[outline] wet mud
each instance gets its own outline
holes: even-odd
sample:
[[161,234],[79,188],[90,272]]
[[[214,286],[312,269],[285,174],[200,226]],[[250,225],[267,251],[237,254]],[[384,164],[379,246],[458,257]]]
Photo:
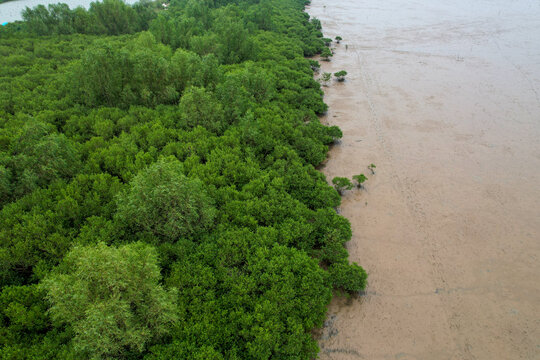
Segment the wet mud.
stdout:
[[[328,179],[364,173],[369,177],[364,190],[347,191],[340,212],[351,221],[354,236],[348,245],[351,260],[360,263],[369,273],[369,285],[363,295],[352,299],[335,298],[329,307],[328,318],[319,338],[321,359],[540,359],[540,3],[536,1],[418,1],[312,0],[307,12],[321,20],[326,37],[343,36],[330,62],[321,61],[321,73],[345,70],[349,73],[344,83],[333,80],[324,88],[326,101],[330,108],[322,121],[340,126],[345,134],[340,144],[333,147],[323,170]],[[366,166],[376,164],[376,174],[372,176]]]

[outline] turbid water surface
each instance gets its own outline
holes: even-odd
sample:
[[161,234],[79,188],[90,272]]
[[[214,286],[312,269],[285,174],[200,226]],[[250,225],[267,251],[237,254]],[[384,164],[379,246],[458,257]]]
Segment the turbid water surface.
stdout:
[[540,2],[529,0],[502,1],[494,0],[419,1],[313,0],[307,12],[321,20],[326,37],[343,36],[343,42],[335,47],[336,54],[329,63],[322,62],[322,71],[333,72],[345,69],[349,74],[345,83],[332,82],[325,90],[325,100],[331,107],[323,121],[340,126],[344,132],[343,142],[332,149],[324,171],[329,178],[370,172],[365,166],[375,162],[378,171],[366,183],[366,189],[350,191],[343,197],[342,212],[352,222],[353,238],[348,244],[351,260],[362,264],[370,274],[366,295],[351,300],[335,299],[330,306],[328,319],[320,337],[321,359],[460,359],[540,359]]

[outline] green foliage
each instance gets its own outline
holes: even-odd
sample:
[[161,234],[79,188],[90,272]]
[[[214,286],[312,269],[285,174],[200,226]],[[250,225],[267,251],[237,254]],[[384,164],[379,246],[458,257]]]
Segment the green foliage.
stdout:
[[318,61],[314,60],[310,60],[312,59],[308,60],[310,61],[310,65],[313,71],[318,71],[320,68],[320,63]]
[[328,86],[327,85],[331,78],[332,74],[328,72],[324,72],[321,76],[321,81],[322,81],[324,86]]
[[[133,104],[152,106],[163,103],[176,103],[185,84],[179,84],[175,77],[179,71],[185,70],[177,67],[185,65],[181,63],[172,63],[176,58],[171,59],[171,50],[156,42],[152,35],[147,33],[143,33],[135,39],[127,43],[124,47],[120,48],[109,42],[97,42],[84,52],[80,62],[74,64],[74,69],[71,77],[73,93],[88,106],[95,106],[99,105],[128,107]],[[201,61],[196,56],[193,61]]]
[[335,39],[338,44],[343,40],[341,36],[336,36]]
[[88,11],[81,7],[71,10],[67,4],[51,4],[47,7],[39,5],[32,9],[26,7],[22,14],[24,20],[28,30],[37,35],[50,35],[79,33],[84,34],[100,34],[113,35],[128,34],[148,29],[148,25],[156,16],[157,3],[148,1],[139,2],[133,6],[129,6],[121,0],[104,0],[100,2],[92,2]]
[[372,165],[371,163],[368,167],[368,168],[371,172],[373,176],[375,173],[375,171],[376,165],[372,163]]
[[0,213],[0,284],[5,285],[18,285],[36,281],[43,277],[53,267],[59,263],[69,248],[83,226],[87,223],[87,219],[94,219],[98,217],[104,220],[111,218],[115,210],[114,196],[122,189],[118,179],[108,174],[100,174],[92,175],[78,174],[69,185],[58,183],[48,189],[38,189],[18,200],[5,206]]
[[349,179],[344,177],[335,177],[332,179],[332,183],[333,183],[335,188],[338,192],[340,195],[346,190],[351,190],[353,187],[353,185]]
[[364,289],[367,283],[367,274],[364,269],[363,269],[355,263],[351,265],[346,264],[342,263],[337,263],[330,266],[329,270],[330,278],[332,283],[335,288],[343,290],[347,292],[356,292],[360,291]]
[[325,61],[330,61],[330,57],[332,57],[333,56],[332,51],[328,48],[325,47],[322,51],[320,57]]
[[42,286],[47,292],[47,298],[51,304],[49,312],[54,324],[63,325],[71,328],[74,334],[72,342],[74,352],[85,358],[126,358],[129,352],[142,353],[149,344],[167,334],[178,319],[173,290],[167,291],[158,283],[161,277],[156,252],[152,247],[141,243],[135,243],[115,248],[100,243],[95,246],[73,248],[66,256],[62,265],[42,282]]
[[321,29],[322,31],[322,26],[320,20],[316,19],[318,18],[313,18],[312,17],[311,22],[315,28],[316,29],[320,31]]
[[149,234],[153,241],[175,241],[181,237],[195,237],[210,229],[213,224],[216,211],[212,205],[212,201],[205,192],[203,184],[199,180],[187,178],[183,173],[183,165],[174,158],[160,160],[141,172],[131,181],[129,191],[119,194],[117,204],[118,208],[117,213],[118,220],[128,228],[135,235],[142,231]]
[[346,77],[347,73],[345,70],[341,70],[341,71],[334,73],[334,75],[337,79],[337,80],[341,82],[345,80],[345,75]]
[[322,38],[323,43],[324,41],[325,46],[329,47],[331,45],[332,39],[328,38]]
[[220,134],[226,126],[225,121],[225,116],[223,108],[220,102],[214,97],[212,93],[208,92],[205,88],[191,87],[183,94],[179,105],[181,110],[183,120],[185,124],[190,127],[202,126],[211,131]]
[[26,10],[27,20],[0,27],[0,192],[0,359],[68,359],[83,358],[315,359],[318,349],[311,330],[322,325],[332,290],[356,291],[362,284],[361,268],[349,264],[345,244],[352,237],[349,221],[334,212],[341,198],[316,168],[325,160],[330,145],[343,135],[338,127],[325,127],[316,115],[327,111],[320,85],[312,76],[319,63],[305,59],[326,50],[319,21],[302,12],[305,0],[177,0],[164,11],[159,3],[145,2],[129,6],[115,0],[108,0],[85,9],[60,4]]
[[354,181],[355,179],[357,183],[357,184],[359,188],[362,188],[364,186],[362,185],[368,178],[363,174],[358,174],[360,175],[355,175],[352,177]]

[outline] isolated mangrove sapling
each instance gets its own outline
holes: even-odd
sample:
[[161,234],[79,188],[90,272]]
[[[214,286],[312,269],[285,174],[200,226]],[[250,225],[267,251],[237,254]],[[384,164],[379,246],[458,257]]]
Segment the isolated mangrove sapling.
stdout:
[[336,36],[335,39],[338,44],[339,44],[342,39],[342,37],[340,36]]
[[357,183],[358,188],[363,188],[363,184],[368,178],[363,174],[358,174],[360,175],[355,175],[352,177]]
[[332,74],[327,72],[324,72],[321,77],[322,83],[323,81],[323,86],[327,86],[327,83],[330,81]]
[[373,176],[375,174],[375,170],[374,170],[376,167],[376,165],[372,163],[372,164],[369,165],[368,168],[371,172]]
[[336,190],[337,190],[340,195],[342,195],[344,190],[351,190],[353,187],[353,185],[349,179],[344,177],[334,177],[332,181]]
[[341,70],[341,71],[334,73],[334,75],[337,79],[338,81],[343,82],[345,79],[346,74],[347,76],[347,72],[345,70]]

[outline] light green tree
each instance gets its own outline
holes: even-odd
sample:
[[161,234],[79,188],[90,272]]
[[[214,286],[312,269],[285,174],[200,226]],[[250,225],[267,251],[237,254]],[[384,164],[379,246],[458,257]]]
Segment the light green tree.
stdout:
[[134,232],[143,231],[154,237],[156,242],[167,241],[174,241],[181,237],[188,237],[195,236],[211,227],[216,213],[211,200],[206,194],[201,180],[187,178],[182,171],[182,164],[174,158],[160,160],[138,174],[131,182],[131,188],[127,192],[120,194],[117,200],[118,209],[117,217],[120,221]]
[[320,63],[318,61],[314,60],[310,60],[312,59],[309,60],[310,64],[311,67],[314,72],[318,72],[320,68]]
[[68,253],[62,265],[44,280],[41,285],[47,292],[47,298],[51,305],[49,312],[55,326],[66,326],[73,330],[72,347],[79,358],[101,359],[112,358],[125,358],[127,353],[142,353],[148,344],[167,334],[170,328],[177,320],[174,290],[167,291],[159,283],[161,275],[156,251],[152,246],[141,243],[128,244],[117,248],[100,243],[94,246],[75,247]]
[[330,81],[332,73],[324,72],[321,77],[321,81],[322,81],[324,86],[327,86],[328,82]]

